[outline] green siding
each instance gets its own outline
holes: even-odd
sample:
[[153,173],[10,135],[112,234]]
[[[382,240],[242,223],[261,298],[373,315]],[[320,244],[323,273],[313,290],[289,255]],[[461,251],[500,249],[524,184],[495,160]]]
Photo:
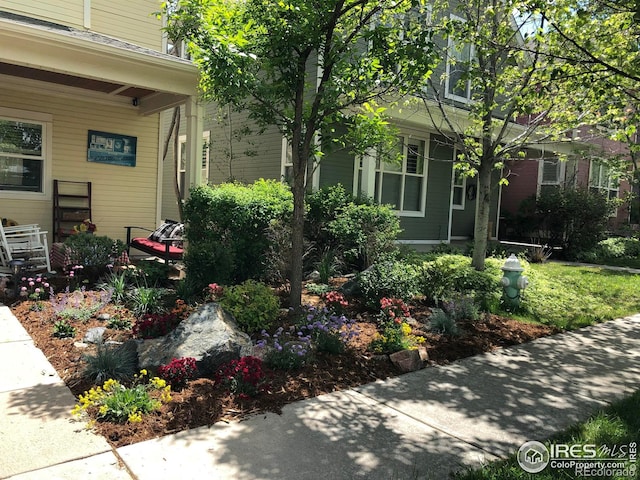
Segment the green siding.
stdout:
[[334,152],[326,156],[321,160],[320,167],[320,180],[319,178],[320,187],[341,183],[349,193],[353,190],[354,182],[354,156],[345,150],[337,152]]
[[403,240],[442,241],[448,239],[449,212],[453,150],[442,138],[436,135],[431,135],[429,146],[429,153],[425,217],[401,217],[401,225],[403,232],[400,237]]

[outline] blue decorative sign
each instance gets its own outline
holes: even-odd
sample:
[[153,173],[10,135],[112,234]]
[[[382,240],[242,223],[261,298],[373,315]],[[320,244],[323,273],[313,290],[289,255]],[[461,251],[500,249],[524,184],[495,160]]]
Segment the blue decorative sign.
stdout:
[[110,133],[88,130],[88,161],[118,165],[135,167],[136,163],[136,156],[137,138],[135,137]]

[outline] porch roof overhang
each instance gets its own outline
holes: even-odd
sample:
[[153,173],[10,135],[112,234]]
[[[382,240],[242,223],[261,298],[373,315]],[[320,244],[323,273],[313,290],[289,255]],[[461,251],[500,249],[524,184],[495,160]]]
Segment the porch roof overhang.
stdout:
[[[472,128],[472,119],[467,110],[449,105],[442,105],[446,115],[441,112],[437,102],[429,100],[427,108],[422,100],[412,99],[401,105],[394,105],[386,112],[397,121],[421,127],[427,126],[434,129],[439,129],[444,132],[451,131],[445,116],[455,127],[458,133]],[[504,136],[505,141],[521,143],[526,150],[532,153],[537,152],[542,156],[547,152],[564,155],[573,155],[578,148],[587,146],[587,143],[577,141],[569,137],[564,141],[547,138],[537,132],[527,133],[527,127],[514,122],[510,122]],[[526,140],[522,137],[527,136]]]
[[198,68],[191,62],[90,31],[85,31],[0,11],[0,83],[30,84],[34,86],[47,84],[52,88],[71,89],[81,95],[130,105],[142,115],[152,114],[185,103],[187,99],[198,95]]

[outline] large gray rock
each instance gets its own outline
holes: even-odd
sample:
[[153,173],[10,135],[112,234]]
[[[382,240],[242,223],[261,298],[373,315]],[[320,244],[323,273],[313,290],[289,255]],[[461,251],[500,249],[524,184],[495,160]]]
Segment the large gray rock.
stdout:
[[207,303],[194,312],[191,316],[181,322],[176,329],[163,337],[140,342],[138,346],[138,352],[140,368],[150,368],[168,364],[173,358],[192,357],[196,359],[201,374],[207,374],[215,372],[219,366],[233,359],[253,354],[253,345],[250,337],[239,329],[233,317],[216,303]]

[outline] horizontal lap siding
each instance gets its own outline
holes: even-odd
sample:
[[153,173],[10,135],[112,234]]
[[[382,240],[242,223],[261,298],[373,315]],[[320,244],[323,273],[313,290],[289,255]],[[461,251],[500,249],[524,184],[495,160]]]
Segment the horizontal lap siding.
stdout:
[[[90,103],[65,97],[55,97],[20,91],[9,91],[0,102],[0,106],[49,114],[53,115],[53,164],[52,179],[79,181],[91,181],[93,190],[92,201],[93,212],[92,219],[98,228],[98,234],[116,238],[125,239],[124,225],[154,226],[156,222],[156,201],[158,134],[158,116],[140,117],[131,108]],[[88,129],[137,137],[137,160],[135,168],[91,162],[87,162],[87,143]],[[20,200],[2,199],[2,216],[13,218],[22,223],[38,223],[51,232],[52,210],[52,198],[44,200]]]
[[91,30],[106,35],[157,51],[162,51],[162,21],[153,14],[160,10],[160,2],[155,0],[139,0],[135,1],[119,0],[91,0]]
[[339,183],[343,185],[346,191],[350,193],[353,192],[354,180],[354,156],[345,150],[330,153],[323,157],[320,163],[320,187],[335,185]]
[[84,0],[3,0],[0,4],[0,9],[10,12],[76,28],[83,28],[84,8]]
[[282,136],[275,127],[270,127],[260,135],[256,133],[258,129],[248,118],[247,113],[230,111],[224,107],[220,109],[214,104],[208,104],[205,111],[204,130],[210,130],[211,134],[210,169],[210,183],[217,184],[233,179],[241,182],[252,183],[260,178],[281,180],[281,175]]

